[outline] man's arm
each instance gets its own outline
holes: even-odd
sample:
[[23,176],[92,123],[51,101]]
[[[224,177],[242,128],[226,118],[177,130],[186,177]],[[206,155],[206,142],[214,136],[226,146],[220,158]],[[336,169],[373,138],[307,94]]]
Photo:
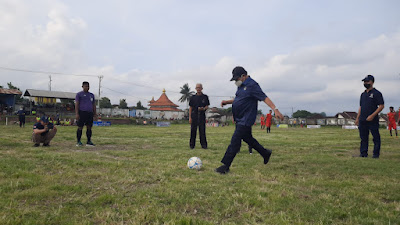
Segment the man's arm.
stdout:
[[379,105],[377,109],[376,109],[374,113],[373,113],[367,117],[367,121],[371,121],[383,110],[384,106],[383,104],[381,105]]
[[76,119],[79,120],[79,102],[77,101],[75,101],[75,107]]
[[283,120],[283,116],[280,112],[276,107],[272,101],[267,97],[264,100],[264,101],[275,113],[275,117],[280,119]]
[[189,122],[191,125],[192,121],[192,116],[191,118],[192,110],[192,106],[190,106],[189,109]]
[[359,121],[359,119],[361,111],[361,107],[360,105],[358,112],[355,122],[355,126],[356,124],[358,127]]
[[232,104],[234,100],[235,99],[230,99],[232,100],[223,100],[221,103],[221,107],[225,106],[223,105]]
[[93,117],[96,118],[97,118],[96,108],[96,104],[94,100],[93,107]]
[[49,130],[46,128],[43,129],[33,129],[33,132],[36,134],[40,134],[45,132]]

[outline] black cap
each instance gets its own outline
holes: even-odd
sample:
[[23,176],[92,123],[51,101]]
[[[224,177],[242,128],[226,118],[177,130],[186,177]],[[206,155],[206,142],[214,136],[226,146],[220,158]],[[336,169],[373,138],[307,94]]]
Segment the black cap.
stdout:
[[240,66],[238,66],[234,68],[232,72],[232,77],[230,81],[231,81],[235,80],[243,75],[247,75],[247,71],[242,67]]
[[374,83],[374,76],[370,75],[368,75],[361,81],[373,81]]
[[43,117],[42,116],[40,120],[44,122],[44,123],[48,123],[49,122],[48,117],[44,116]]

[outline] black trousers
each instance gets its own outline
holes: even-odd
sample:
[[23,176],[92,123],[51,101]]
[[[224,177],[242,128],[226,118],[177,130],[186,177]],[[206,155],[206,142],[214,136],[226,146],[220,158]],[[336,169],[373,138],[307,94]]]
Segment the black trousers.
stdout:
[[229,145],[223,158],[221,162],[227,166],[230,167],[231,164],[236,155],[240,150],[242,140],[246,142],[249,146],[257,151],[261,156],[265,157],[268,153],[266,149],[252,136],[252,127],[250,126],[236,125],[236,128],[231,140],[231,144]]
[[207,143],[205,129],[205,119],[197,118],[196,119],[192,118],[191,129],[190,144],[190,148],[194,148],[195,146],[196,140],[197,126],[199,130],[200,142],[200,143],[203,148],[207,148]]
[[381,141],[379,130],[379,123],[374,121],[360,121],[359,124],[359,132],[361,141],[360,146],[360,155],[365,157],[368,156],[368,149],[369,133],[370,131],[373,137],[374,146],[373,153],[374,156],[379,157],[380,153]]

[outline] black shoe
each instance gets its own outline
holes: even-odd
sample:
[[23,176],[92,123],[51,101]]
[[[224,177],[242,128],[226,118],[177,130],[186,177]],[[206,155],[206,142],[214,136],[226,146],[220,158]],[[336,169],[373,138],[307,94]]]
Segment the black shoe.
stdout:
[[202,146],[203,149],[207,149],[207,146]]
[[365,155],[361,155],[360,153],[359,157],[363,157],[367,158],[369,156]]
[[50,147],[49,143],[45,144],[47,143],[43,144],[44,147]]
[[272,153],[272,151],[268,149],[265,150],[267,150],[267,154],[264,158],[264,164],[267,164],[268,163]]
[[378,159],[379,157],[379,155],[373,155],[372,159],[373,158]]
[[33,147],[39,147],[41,145],[39,144],[34,144]]
[[229,167],[225,166],[227,165],[223,165],[221,166],[216,169],[215,168],[215,172],[222,174],[225,174],[229,172]]
[[194,149],[195,147],[194,146],[190,146],[190,149]]

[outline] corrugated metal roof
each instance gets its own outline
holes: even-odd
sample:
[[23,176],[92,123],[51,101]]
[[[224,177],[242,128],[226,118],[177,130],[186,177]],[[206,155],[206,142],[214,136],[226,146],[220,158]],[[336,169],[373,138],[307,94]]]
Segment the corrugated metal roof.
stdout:
[[22,92],[16,89],[4,89],[0,88],[0,94],[11,94],[18,95],[22,95]]
[[[24,96],[37,97],[55,98],[62,99],[72,99],[74,100],[76,96],[76,93],[70,92],[51,91],[29,89],[28,89],[25,92]],[[96,100],[99,97],[95,95]]]

